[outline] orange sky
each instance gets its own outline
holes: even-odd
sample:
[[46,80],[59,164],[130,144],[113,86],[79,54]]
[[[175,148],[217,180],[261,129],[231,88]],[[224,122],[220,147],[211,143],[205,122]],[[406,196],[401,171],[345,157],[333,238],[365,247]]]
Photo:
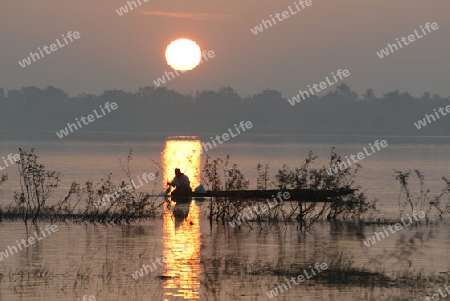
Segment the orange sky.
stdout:
[[[410,91],[414,96],[426,91],[449,96],[448,73],[450,65],[449,0],[420,1],[416,0],[365,1],[357,0],[313,0],[312,6],[255,36],[249,30],[271,15],[286,10],[294,1],[249,0],[245,1],[149,1],[125,15],[119,17],[115,10],[127,3],[123,0],[95,1],[80,0],[74,1],[42,0],[40,1],[3,1],[0,11],[0,36],[3,46],[0,55],[0,86],[7,90],[30,85],[41,87],[51,85],[64,89],[71,95],[82,93],[99,93],[109,89],[137,90],[140,86],[153,85],[153,80],[170,70],[164,59],[165,48],[171,40],[182,37],[192,38],[204,49],[213,50],[217,56],[196,69],[170,81],[167,87],[187,93],[205,89],[217,89],[223,86],[232,86],[243,96],[259,92],[267,88],[280,90],[284,97],[291,97],[308,84],[319,82],[336,69],[349,69],[352,75],[345,82],[361,94],[368,86],[380,93],[395,89]],[[404,35],[408,35],[427,22],[438,22],[439,29],[386,58],[380,60],[375,53]],[[24,68],[17,63],[39,47],[50,44],[67,31],[80,31],[80,39]]]

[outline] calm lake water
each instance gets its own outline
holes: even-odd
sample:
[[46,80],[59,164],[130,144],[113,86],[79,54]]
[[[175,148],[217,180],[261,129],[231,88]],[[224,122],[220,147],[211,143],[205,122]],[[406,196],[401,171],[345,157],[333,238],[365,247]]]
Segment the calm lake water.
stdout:
[[[207,216],[209,201],[159,210],[157,218],[126,225],[79,224],[70,222],[57,222],[58,231],[36,243],[5,258],[0,263],[0,300],[82,300],[85,294],[100,300],[270,300],[266,293],[292,276],[300,275],[301,271],[289,270],[293,265],[318,262],[352,262],[352,267],[381,273],[394,279],[406,273],[422,276],[413,287],[403,287],[393,283],[383,286],[334,285],[328,281],[307,280],[280,294],[275,300],[418,300],[426,294],[434,294],[445,285],[430,281],[426,276],[445,276],[450,272],[448,258],[450,243],[447,222],[431,223],[404,229],[368,247],[362,242],[376,231],[382,231],[383,225],[358,225],[350,223],[319,223],[306,233],[298,231],[296,224],[256,225],[235,230],[228,225],[210,224]],[[363,168],[355,180],[371,199],[379,198],[380,217],[398,217],[398,185],[393,177],[393,170],[419,169],[424,173],[427,187],[433,195],[439,194],[445,186],[440,177],[450,175],[450,138],[358,137],[269,137],[265,136],[227,142],[207,152],[212,156],[224,158],[228,154],[250,181],[251,189],[256,186],[256,165],[269,163],[271,177],[284,163],[293,168],[299,166],[310,149],[319,157],[317,167],[327,163],[331,146],[336,146],[339,155],[355,155],[376,140],[386,140],[389,146],[362,160]],[[26,149],[34,147],[48,169],[62,172],[62,183],[53,197],[58,198],[66,194],[71,181],[99,180],[111,173],[117,182],[126,179],[118,160],[126,160],[129,148],[133,148],[132,172],[134,176],[159,171],[151,159],[162,162],[169,170],[169,174],[143,186],[141,190],[160,192],[167,178],[172,178],[173,165],[188,170],[204,162],[204,155],[188,164],[171,153],[182,148],[178,145],[169,145],[163,139],[144,142],[25,141],[0,141],[0,157],[17,152],[19,147]],[[0,225],[0,252],[41,231],[20,221],[2,221]],[[8,173],[9,179],[1,188],[3,192],[0,196],[3,205],[10,203],[14,189],[18,190],[18,174],[13,166],[1,172]],[[154,270],[135,279],[132,275],[144,265],[153,266]],[[188,214],[185,220],[172,211],[183,211]],[[418,189],[417,182],[412,182],[413,194],[417,195]],[[190,177],[194,182],[202,176],[194,173]],[[41,221],[39,226],[43,228],[50,222]],[[164,257],[164,263],[160,266],[156,260]],[[277,269],[279,274],[268,273]]]
[[[399,185],[394,178],[394,170],[409,170],[419,169],[425,176],[426,188],[430,189],[432,195],[438,195],[445,186],[442,177],[450,175],[450,137],[417,137],[331,136],[252,136],[243,138],[238,137],[210,150],[199,157],[199,164],[204,163],[205,155],[224,158],[229,155],[233,163],[237,163],[239,168],[250,182],[250,189],[255,188],[257,175],[256,167],[258,163],[269,164],[271,179],[274,180],[274,174],[285,164],[292,168],[300,166],[309,151],[313,151],[319,158],[315,167],[326,165],[329,160],[331,147],[335,146],[339,155],[343,157],[362,152],[365,146],[370,153],[369,142],[373,145],[375,140],[386,140],[389,145],[360,161],[363,167],[354,180],[371,199],[378,198],[384,215],[398,216],[398,201]],[[129,149],[133,148],[133,159],[131,163],[131,170],[137,182],[137,177],[143,174],[160,171],[161,175],[156,182],[143,185],[141,189],[150,192],[161,192],[166,181],[173,178],[173,168],[177,167],[186,170],[191,179],[195,181],[195,177],[192,173],[192,164],[173,158],[181,158],[185,159],[186,155],[174,153],[180,149],[167,150],[166,140],[155,140],[144,143],[134,141],[124,142],[62,141],[0,141],[0,156],[17,153],[19,147],[26,149],[34,148],[48,169],[62,172],[61,185],[55,196],[63,197],[68,190],[72,181],[82,182],[88,180],[98,181],[112,173],[115,181],[127,180],[120,166],[120,159],[125,164]],[[18,175],[16,167],[8,167],[2,173],[8,173],[10,180],[2,186],[3,192],[0,197],[4,201],[10,200],[14,190],[18,189]],[[164,165],[164,151],[169,154],[168,174],[163,174],[151,160],[160,162]],[[421,193],[418,183],[412,176],[411,187],[416,194]],[[191,154],[190,150],[183,150],[187,155]],[[203,141],[208,142],[210,138],[206,137]]]

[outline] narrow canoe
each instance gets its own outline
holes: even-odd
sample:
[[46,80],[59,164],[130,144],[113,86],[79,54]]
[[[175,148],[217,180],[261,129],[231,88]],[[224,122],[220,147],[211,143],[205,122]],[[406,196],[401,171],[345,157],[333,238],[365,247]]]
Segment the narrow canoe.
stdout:
[[[189,197],[225,197],[230,198],[253,199],[271,199],[274,197],[282,197],[286,201],[316,201],[327,200],[328,198],[349,195],[354,193],[357,189],[343,188],[332,190],[295,189],[275,190],[248,190],[226,191],[209,191],[205,193],[193,193],[189,195],[181,195],[171,196],[176,198]],[[278,193],[285,193],[289,193],[289,199]]]

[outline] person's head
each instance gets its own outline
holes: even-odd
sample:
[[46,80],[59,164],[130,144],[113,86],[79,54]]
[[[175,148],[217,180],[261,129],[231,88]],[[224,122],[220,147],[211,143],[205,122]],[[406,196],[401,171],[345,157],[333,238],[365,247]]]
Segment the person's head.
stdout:
[[175,174],[177,177],[181,175],[182,174],[179,168],[176,168],[175,170]]

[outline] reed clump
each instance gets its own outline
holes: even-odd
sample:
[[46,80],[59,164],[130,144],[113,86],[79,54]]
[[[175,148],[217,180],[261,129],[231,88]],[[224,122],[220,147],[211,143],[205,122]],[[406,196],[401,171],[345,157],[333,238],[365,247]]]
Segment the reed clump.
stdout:
[[[67,195],[62,199],[49,204],[50,197],[59,186],[60,180],[60,173],[55,171],[48,171],[33,148],[29,151],[19,149],[20,160],[16,162],[19,171],[20,189],[14,192],[13,203],[0,211],[0,217],[11,219],[21,218],[26,222],[30,220],[35,224],[40,219],[60,220],[71,219],[78,221],[109,223],[131,222],[141,218],[146,218],[155,216],[157,208],[163,205],[163,201],[158,202],[159,196],[154,196],[158,172],[155,176],[155,184],[152,194],[143,192],[137,192],[131,182],[130,163],[133,154],[131,148],[128,155],[125,171],[130,183],[123,181],[119,184],[113,183],[112,174],[96,183],[89,181],[82,183],[72,182]],[[114,195],[113,199],[108,202],[99,202],[106,196]],[[6,181],[7,177],[3,175],[0,179],[0,184]],[[124,193],[115,193],[120,190]]]
[[[394,170],[395,176],[394,174],[395,179],[399,182],[400,190],[398,198],[399,213],[401,216],[407,207],[411,207],[411,211],[418,210],[425,211],[427,220],[429,218],[431,213],[435,210],[437,212],[437,216],[441,219],[447,217],[450,213],[450,188],[450,179],[444,176],[441,178],[446,185],[439,194],[432,197],[430,195],[430,189],[425,189],[425,177],[421,171],[415,168],[413,171],[409,170],[402,171]],[[410,182],[415,180],[418,181],[419,187],[415,194],[411,186]]]
[[[201,178],[203,184],[211,191],[226,190],[226,191],[241,190],[247,190],[249,186],[249,182],[238,168],[238,164],[232,164],[228,155],[225,160],[220,158],[212,159],[207,154],[203,170],[204,174]],[[223,221],[233,219],[236,215],[247,207],[253,204],[253,200],[222,198],[215,198],[211,205],[210,212],[210,220],[221,220]]]
[[[280,191],[288,189],[308,189],[319,191],[346,188],[361,189],[355,185],[354,178],[361,167],[360,163],[353,167],[349,166],[334,173],[328,173],[330,167],[335,166],[341,162],[341,157],[336,153],[335,148],[332,148],[328,165],[316,168],[313,165],[318,158],[310,151],[299,167],[291,168],[285,164],[277,172],[273,180],[270,178],[268,165],[257,164],[257,189],[265,190],[270,189],[279,189]],[[366,213],[377,211],[376,201],[368,201],[365,193],[356,191],[352,194],[325,199],[321,202],[296,201],[284,206],[276,206],[257,216],[256,222],[296,222],[303,229],[309,229],[315,222],[323,220],[336,220],[357,219]],[[208,155],[203,170],[205,175],[202,179],[203,183],[211,190],[243,190],[248,189],[249,184],[242,172],[237,169],[237,164],[231,164],[229,156],[224,160],[217,158],[212,160]],[[225,223],[236,218],[246,208],[257,205],[257,203],[266,200],[255,200],[216,198],[212,203],[210,213],[210,219]],[[247,221],[245,225],[251,226]]]

